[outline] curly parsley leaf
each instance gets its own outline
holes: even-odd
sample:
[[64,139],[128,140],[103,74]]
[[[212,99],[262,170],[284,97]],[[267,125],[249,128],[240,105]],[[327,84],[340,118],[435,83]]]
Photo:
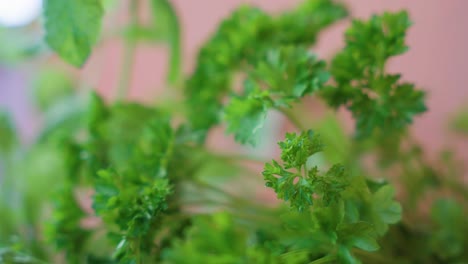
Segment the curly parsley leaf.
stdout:
[[325,70],[325,62],[316,59],[314,55],[310,53],[305,49],[291,46],[285,46],[280,48],[269,50],[262,59],[251,69],[247,71],[248,76],[244,83],[244,95],[240,96],[234,95],[224,108],[224,120],[228,123],[227,132],[234,133],[236,141],[244,144],[247,143],[255,145],[258,138],[258,131],[263,126],[268,110],[273,109],[280,109],[284,107],[290,107],[292,103],[299,101],[301,98],[314,92],[322,88],[324,84],[328,79],[328,74]]
[[267,115],[267,112],[274,103],[269,95],[268,91],[262,91],[257,89],[244,96],[234,96],[225,108],[224,110],[225,114],[225,119],[228,120],[227,131],[235,134],[235,140],[242,143],[248,143],[254,146],[259,137],[258,132],[260,128],[262,128]]
[[[133,228],[141,228],[143,233],[147,230],[149,224],[143,221],[150,221],[166,208],[165,202],[167,197],[171,192],[171,187],[167,178],[167,171],[168,163],[171,158],[174,139],[174,135],[169,123],[169,119],[157,118],[152,120],[141,131],[139,137],[132,145],[122,145],[124,152],[130,152],[124,156],[110,160],[125,163],[112,165],[116,169],[100,170],[97,180],[95,202],[94,206],[98,213],[109,216],[115,221],[120,222],[119,226],[130,236],[141,233]],[[142,220],[138,226],[131,223]],[[112,213],[115,209],[117,212]]]
[[[338,164],[334,165],[325,173],[321,173],[317,167],[307,168],[306,164],[309,157],[322,150],[323,146],[318,136],[309,130],[298,135],[294,133],[286,135],[286,140],[278,143],[282,150],[281,158],[283,162],[283,166],[276,161],[266,164],[263,173],[266,182],[266,186],[272,188],[277,194],[278,198],[289,201],[291,206],[299,211],[309,210],[307,209],[313,205],[313,194],[320,195],[324,204],[327,205],[339,201],[342,192],[348,184],[346,178],[344,166]],[[289,171],[292,167],[296,171]]]
[[76,67],[80,67],[84,64],[91,53],[92,47],[97,41],[100,30],[103,13],[103,8],[100,0],[46,0],[44,4],[44,9],[46,36],[45,39],[49,46],[63,59]]
[[[317,34],[326,27],[347,15],[345,8],[341,5],[329,0],[311,0],[304,3],[301,7],[279,16],[270,16],[258,8],[248,7],[242,7],[238,9],[227,19],[223,21],[214,36],[202,47],[197,59],[197,63],[193,73],[186,83],[186,89],[189,119],[192,129],[205,132],[212,126],[218,123],[223,106],[222,101],[227,92],[231,91],[231,80],[236,72],[245,72],[248,67],[255,66],[273,51],[289,45],[303,47],[307,47],[315,42]],[[285,62],[281,60],[276,66],[274,61],[267,62],[269,70],[278,72]],[[295,87],[276,87],[280,89],[296,89],[296,94],[309,88],[307,85]],[[291,66],[296,67],[308,60],[309,56],[298,58],[302,61],[293,60]],[[272,59],[279,56],[273,54]]]

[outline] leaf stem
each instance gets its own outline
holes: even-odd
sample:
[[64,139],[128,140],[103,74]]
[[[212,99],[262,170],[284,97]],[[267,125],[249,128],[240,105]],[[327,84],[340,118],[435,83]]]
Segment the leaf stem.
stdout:
[[[124,46],[124,50],[122,66],[117,91],[117,100],[121,100],[125,98],[131,85],[132,73],[136,47],[136,43],[134,39],[127,36],[125,40]],[[130,25],[133,26],[138,23],[138,14],[139,0],[130,0]]]

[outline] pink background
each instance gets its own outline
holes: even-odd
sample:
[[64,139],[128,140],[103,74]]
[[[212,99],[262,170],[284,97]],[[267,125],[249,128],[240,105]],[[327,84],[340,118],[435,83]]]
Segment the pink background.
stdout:
[[[427,104],[429,108],[429,112],[416,119],[413,127],[416,137],[426,145],[432,153],[451,142],[456,144],[464,160],[468,160],[467,141],[448,132],[446,128],[448,116],[468,102],[467,84],[468,80],[468,19],[466,12],[468,8],[468,0],[419,0],[348,0],[345,1],[351,10],[353,17],[368,18],[371,14],[386,11],[408,10],[415,25],[409,31],[407,41],[411,50],[406,54],[396,58],[390,63],[389,70],[402,73],[405,80],[413,82],[428,92]],[[282,0],[260,0],[250,1],[228,0],[174,0],[174,5],[179,13],[183,29],[183,46],[184,72],[189,73],[192,67],[197,50],[215,29],[222,18],[227,16],[238,4],[247,3],[256,5],[274,13],[294,6],[300,1]],[[129,96],[133,99],[150,102],[159,95],[164,86],[166,58],[166,49],[142,43],[138,48]],[[115,38],[105,38],[99,47],[95,49],[90,60],[80,73],[86,82],[85,86],[94,87],[111,99],[119,79],[122,47],[121,42]],[[342,33],[348,24],[349,20],[334,26],[322,35],[316,50],[322,57],[327,57],[343,45]],[[12,88],[0,74],[0,104],[18,108],[13,100],[21,101],[17,95],[12,95]],[[122,4],[117,15],[109,15],[105,18],[107,27],[126,23],[126,6]],[[19,122],[28,123],[24,120]]]

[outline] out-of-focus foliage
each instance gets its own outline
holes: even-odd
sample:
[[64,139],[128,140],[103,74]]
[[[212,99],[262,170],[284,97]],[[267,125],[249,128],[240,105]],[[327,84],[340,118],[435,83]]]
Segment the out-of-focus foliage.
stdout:
[[39,73],[34,86],[34,98],[39,108],[44,111],[51,107],[56,103],[62,101],[67,97],[73,94],[74,85],[73,81],[69,75],[65,72],[58,69],[46,69]]
[[237,141],[244,144],[248,143],[255,145],[258,140],[258,132],[263,126],[268,110],[273,109],[291,108],[292,103],[297,102],[304,96],[309,95],[323,87],[324,83],[329,79],[328,73],[324,70],[326,64],[322,61],[317,61],[315,57],[302,48],[298,48],[290,46],[286,46],[276,50],[271,50],[266,53],[264,58],[260,58],[259,63],[248,72],[248,77],[244,82],[244,94],[239,96],[234,95],[226,106],[224,112],[224,118],[228,125],[227,131],[233,133]]
[[[23,144],[12,118],[0,111],[0,263],[7,263],[277,263],[466,263],[468,242],[466,238],[467,190],[462,181],[463,165],[449,149],[429,163],[422,147],[409,134],[408,126],[417,115],[425,111],[424,93],[412,84],[400,81],[400,75],[385,72],[387,60],[406,51],[405,37],[410,21],[406,12],[376,14],[368,20],[354,20],[345,35],[346,46],[327,62],[311,50],[321,31],[348,15],[345,6],[332,0],[306,0],[296,8],[273,16],[256,7],[244,6],[234,11],[200,49],[193,73],[180,84],[180,31],[177,13],[168,0],[151,0],[151,21],[148,26],[138,23],[138,0],[130,0],[130,21],[123,34],[130,56],[139,41],[165,42],[170,48],[168,82],[182,86],[185,97],[175,98],[173,90],[164,105],[146,105],[121,98],[115,101],[105,100],[94,92],[87,96],[77,90],[78,80],[54,67],[45,67],[38,73],[32,91],[44,125],[33,144]],[[46,41],[63,59],[78,67],[85,62],[97,42],[104,8],[119,2],[89,0],[45,0]],[[281,113],[295,126],[277,144],[280,155],[269,162],[242,153],[214,150],[205,141],[218,125],[233,135],[237,142],[254,146],[263,135],[267,115],[272,109]],[[320,119],[306,107],[313,96],[333,109],[344,106],[352,112],[356,123],[356,136],[349,136],[332,113]],[[279,199],[273,205],[250,190],[273,190]],[[464,116],[460,115],[453,124],[458,131],[463,131]],[[124,64],[123,69],[131,70],[131,65]]]
[[14,147],[17,142],[17,137],[16,132],[11,119],[7,112],[1,111],[0,114],[0,153],[3,154],[7,153],[12,151]]
[[91,53],[92,46],[97,42],[100,30],[103,13],[103,8],[100,0],[45,0],[44,5],[44,11],[46,35],[45,39],[50,47],[62,57],[66,61],[75,66],[79,67],[83,65]]
[[0,41],[2,42],[2,46],[0,50],[0,65],[5,66],[11,64],[15,64],[22,61],[29,59],[33,57],[39,53],[42,47],[40,40],[37,34],[32,33],[27,30],[16,30],[5,28],[0,27]]

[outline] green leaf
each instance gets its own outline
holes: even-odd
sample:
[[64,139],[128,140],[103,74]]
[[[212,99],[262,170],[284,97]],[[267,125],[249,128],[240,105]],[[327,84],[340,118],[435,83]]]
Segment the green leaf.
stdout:
[[170,49],[170,61],[169,65],[168,78],[169,82],[173,83],[177,81],[180,76],[181,64],[181,36],[180,27],[178,19],[177,14],[170,1],[166,0],[152,0],[153,21],[156,38],[165,41],[168,45]]
[[101,26],[101,22],[103,15],[103,8],[100,0],[46,0],[44,4],[44,9],[46,36],[45,39],[49,46],[63,59],[76,67],[80,67],[84,64],[91,53],[92,47],[96,42],[98,38]]
[[305,165],[308,158],[314,154],[323,151],[323,144],[321,140],[319,135],[310,130],[302,132],[299,136],[295,133],[287,133],[285,141],[277,142],[281,149],[281,158],[285,163],[285,169],[294,168],[299,168]]
[[[325,174],[320,174],[317,167],[308,168],[306,164],[309,157],[318,152],[322,151],[323,147],[322,143],[318,135],[309,130],[298,135],[294,133],[288,133],[285,140],[278,143],[282,150],[281,157],[284,164],[282,167],[275,159],[271,163],[266,163],[262,173],[266,182],[266,186],[274,189],[277,194],[278,198],[288,201],[292,207],[300,211],[308,210],[313,203],[313,194],[318,195],[325,206],[338,202],[341,198],[341,194],[348,185],[345,173],[345,169],[342,165],[336,164],[329,169]],[[287,169],[293,169],[296,171],[291,171]]]
[[355,247],[362,249],[366,251],[375,251],[379,249],[379,246],[376,240],[377,236],[374,229],[372,225],[366,222],[356,222],[358,223],[346,224],[340,227],[338,231],[338,235],[340,239],[340,243],[348,246]]
[[263,126],[268,110],[273,104],[268,92],[263,92],[258,89],[243,97],[238,96],[234,96],[224,109],[225,114],[224,119],[228,121],[227,132],[234,133],[235,137],[235,140],[243,144],[247,143],[254,145],[257,143],[259,136],[258,132]]
[[320,89],[329,78],[329,74],[325,70],[325,62],[317,59],[315,55],[311,53],[305,48],[294,46],[283,46],[279,48],[267,50],[265,55],[258,58],[258,61],[251,72],[249,72],[250,78],[263,85],[272,93],[276,94],[276,96],[281,97],[276,100],[278,105],[286,105],[299,99]]
[[346,31],[346,46],[343,51],[338,53],[332,62],[331,72],[336,84],[326,88],[322,94],[331,107],[345,106],[351,111],[356,121],[357,137],[366,138],[376,130],[387,134],[404,130],[413,120],[414,116],[422,113],[427,110],[424,102],[425,96],[424,92],[416,89],[413,84],[401,82],[400,75],[387,74],[384,68],[391,57],[404,53],[407,49],[405,42],[406,31],[411,24],[407,13],[403,11],[396,13],[385,13],[379,16],[373,16],[369,21],[354,20],[351,27]]

